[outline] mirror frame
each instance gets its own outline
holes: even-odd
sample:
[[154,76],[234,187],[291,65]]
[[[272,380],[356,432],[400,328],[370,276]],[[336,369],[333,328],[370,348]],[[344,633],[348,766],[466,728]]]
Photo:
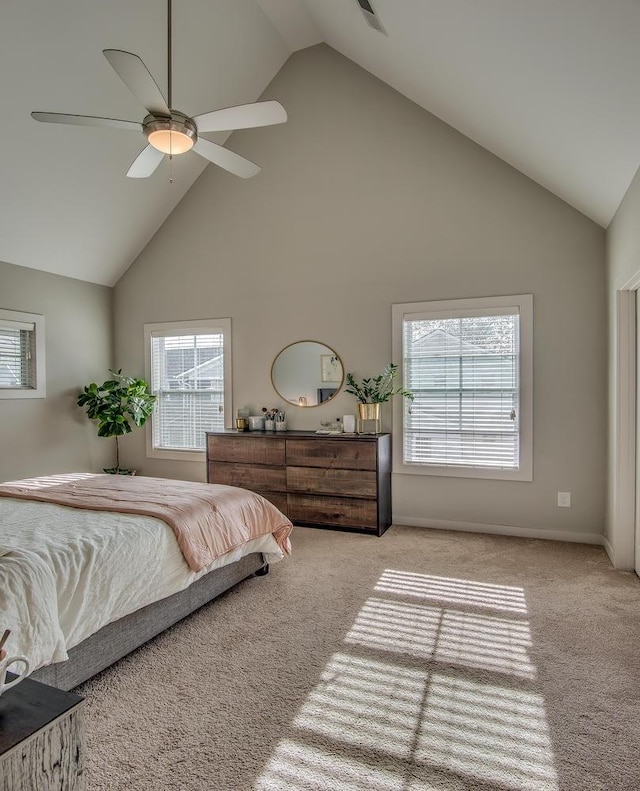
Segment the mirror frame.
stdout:
[[[311,339],[302,339],[291,343],[282,348],[274,357],[270,369],[270,374],[272,386],[276,393],[281,398],[289,405],[304,408],[313,408],[323,406],[333,400],[341,391],[344,385],[345,379],[345,368],[341,357],[333,348],[325,343]],[[274,378],[274,367],[280,355],[288,349],[302,343],[309,343],[324,347],[330,354],[338,359],[342,368],[342,377],[339,383],[330,383],[336,385],[335,392],[331,397],[326,400],[316,404],[302,404],[297,401],[291,401],[282,394],[276,385]]]

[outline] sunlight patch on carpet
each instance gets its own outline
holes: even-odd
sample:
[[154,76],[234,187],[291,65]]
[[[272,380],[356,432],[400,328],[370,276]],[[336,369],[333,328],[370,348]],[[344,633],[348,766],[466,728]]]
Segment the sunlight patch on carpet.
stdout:
[[435,673],[430,677],[429,692],[419,730],[419,736],[414,755],[416,763],[428,762],[456,773],[479,778],[486,782],[504,783],[505,776],[513,789],[557,789],[557,778],[553,765],[551,745],[543,698],[540,694],[518,688],[512,689],[495,684],[482,683]]
[[415,597],[436,599],[441,602],[485,608],[501,611],[528,614],[523,588],[495,585],[460,579],[439,577],[386,569],[375,587],[376,591]]
[[425,791],[495,785],[503,791],[559,791],[543,697],[535,686],[536,670],[530,656],[532,643],[524,589],[385,569],[345,637],[343,649],[334,653],[292,723],[291,737],[281,740],[255,786],[256,791],[319,791],[323,789],[399,791]]
[[409,758],[413,754],[415,735],[418,731],[427,680],[423,671],[342,654],[334,654],[322,675],[322,682],[313,690],[294,721],[296,727],[330,738],[339,737],[340,742],[356,746],[364,745],[368,748],[399,758]]
[[340,756],[329,750],[310,745],[306,745],[290,740],[284,740],[279,743],[266,772],[261,776],[253,787],[254,791],[334,791],[341,789],[352,791],[407,791],[408,787],[403,774],[393,770],[373,765],[368,761],[346,756]]
[[370,598],[363,607],[345,639],[346,643],[423,658],[512,674],[528,678],[535,677],[535,669],[528,655],[532,643],[528,621],[521,619],[510,619],[412,603],[390,601],[378,598]]

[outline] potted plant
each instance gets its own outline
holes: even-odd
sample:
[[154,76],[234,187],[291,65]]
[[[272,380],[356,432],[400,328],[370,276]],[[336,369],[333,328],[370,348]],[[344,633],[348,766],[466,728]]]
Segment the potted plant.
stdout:
[[374,377],[364,378],[357,383],[352,373],[346,373],[346,381],[345,392],[355,396],[358,401],[358,410],[360,421],[374,420],[378,430],[380,423],[380,404],[388,401],[396,394],[413,401],[415,395],[410,391],[396,385],[395,381],[398,371],[398,364],[388,363],[380,374]]
[[120,468],[118,437],[129,433],[133,430],[131,423],[138,427],[143,426],[152,412],[156,396],[150,393],[148,383],[144,380],[123,375],[121,370],[110,370],[111,378],[100,385],[93,383],[86,385],[77,400],[78,407],[86,407],[88,417],[98,423],[98,437],[116,437],[116,467],[105,468],[103,472],[115,474],[135,474],[131,470]]

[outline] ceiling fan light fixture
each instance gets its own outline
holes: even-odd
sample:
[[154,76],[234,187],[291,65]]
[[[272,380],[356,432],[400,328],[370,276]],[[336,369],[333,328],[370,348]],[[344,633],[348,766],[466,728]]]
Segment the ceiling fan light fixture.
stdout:
[[181,132],[166,130],[158,130],[148,134],[148,143],[159,151],[166,154],[181,154],[186,152],[192,148],[193,144],[193,139]]
[[175,155],[185,153],[192,148],[197,139],[197,132],[195,124],[186,116],[174,112],[171,118],[160,118],[153,116],[148,116],[143,123],[143,129],[149,144],[164,154]]

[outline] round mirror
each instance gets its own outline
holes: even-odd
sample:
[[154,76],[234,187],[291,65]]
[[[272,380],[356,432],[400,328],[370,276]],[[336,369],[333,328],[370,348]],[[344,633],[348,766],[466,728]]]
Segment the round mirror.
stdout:
[[330,400],[340,391],[344,380],[344,372],[342,361],[332,348],[315,341],[300,341],[288,345],[276,356],[271,369],[271,377],[274,388],[281,397],[291,404],[308,407],[317,406]]

